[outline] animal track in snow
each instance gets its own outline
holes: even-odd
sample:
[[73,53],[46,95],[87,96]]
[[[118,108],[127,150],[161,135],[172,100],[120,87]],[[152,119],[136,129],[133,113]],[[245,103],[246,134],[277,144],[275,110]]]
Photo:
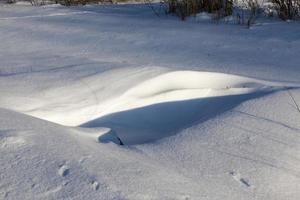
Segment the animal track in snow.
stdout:
[[84,163],[84,162],[93,156],[90,155],[85,156],[81,157],[78,161],[80,164]]
[[97,181],[93,181],[92,184],[92,186],[95,191],[99,189],[99,183]]
[[44,198],[54,194],[58,192],[62,189],[62,186],[60,186],[50,189],[42,194],[41,197],[45,197]]
[[64,177],[69,174],[69,167],[67,165],[63,165],[59,168],[58,173],[59,175],[63,177]]
[[233,172],[229,172],[229,173],[233,178],[235,180],[244,186],[249,187],[251,187],[251,185],[248,180],[242,177],[241,176],[240,174],[232,171]]

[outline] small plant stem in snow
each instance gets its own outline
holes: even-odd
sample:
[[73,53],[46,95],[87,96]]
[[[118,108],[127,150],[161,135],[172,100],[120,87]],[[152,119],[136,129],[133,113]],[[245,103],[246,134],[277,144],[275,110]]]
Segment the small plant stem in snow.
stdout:
[[290,91],[289,88],[287,91],[295,106],[295,107],[299,113],[300,115],[300,108],[294,97]]

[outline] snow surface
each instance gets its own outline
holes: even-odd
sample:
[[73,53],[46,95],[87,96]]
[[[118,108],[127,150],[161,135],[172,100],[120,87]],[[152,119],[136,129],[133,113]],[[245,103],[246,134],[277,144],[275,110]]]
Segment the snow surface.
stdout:
[[[300,103],[300,47],[299,22],[287,23],[263,18],[252,29],[230,24],[216,24],[207,20],[192,19],[187,22],[181,22],[174,17],[166,16],[156,17],[147,6],[139,5],[92,6],[66,8],[61,6],[34,7],[23,5],[0,5],[0,148],[0,199],[217,199],[288,199],[295,200],[300,198],[300,116],[291,97]],[[119,146],[121,140],[125,145]]]

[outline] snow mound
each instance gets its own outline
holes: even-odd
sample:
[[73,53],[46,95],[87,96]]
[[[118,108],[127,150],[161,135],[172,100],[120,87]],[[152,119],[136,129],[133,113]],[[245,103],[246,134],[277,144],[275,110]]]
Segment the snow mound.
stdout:
[[[255,98],[283,88],[287,86],[280,83],[264,81],[233,75],[219,73],[188,71],[176,71],[163,74],[149,80],[143,82],[136,86],[131,88],[117,99],[101,113],[101,116],[88,122],[82,124],[83,127],[108,127],[112,129],[117,136],[121,138],[122,142],[126,144],[138,144],[152,141],[172,135],[182,129],[205,120],[230,109],[248,99]],[[110,132],[102,137],[108,138],[112,136]],[[296,86],[289,84],[288,86]]]
[[[288,87],[297,87],[296,84],[265,81],[240,76],[221,73],[194,71],[170,71],[166,68],[155,68],[155,73],[150,70],[137,68],[130,70],[126,69],[112,70],[108,72],[99,73],[79,79],[73,80],[67,84],[49,87],[45,90],[30,91],[31,96],[18,94],[15,96],[10,94],[0,100],[3,107],[66,126],[77,126],[94,129],[92,133],[86,134],[99,142],[111,142],[130,145],[151,142],[174,134],[183,129],[211,118],[228,110],[249,99],[254,98]],[[107,85],[108,82],[113,84]]]

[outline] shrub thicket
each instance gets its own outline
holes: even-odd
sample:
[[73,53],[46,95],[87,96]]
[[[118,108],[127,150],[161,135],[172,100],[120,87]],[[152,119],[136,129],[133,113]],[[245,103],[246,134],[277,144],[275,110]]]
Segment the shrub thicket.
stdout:
[[279,17],[284,20],[295,19],[300,17],[300,0],[272,0],[272,2],[274,5],[276,10]]
[[[254,23],[258,15],[258,11],[262,9],[258,3],[258,0],[161,0],[162,4],[168,8],[165,12],[177,15],[183,20],[190,16],[194,16],[198,13],[202,12],[206,12],[214,14],[216,20],[231,15],[236,16],[239,24],[246,24],[249,26]],[[270,15],[273,15],[273,11],[275,8],[277,14],[281,19],[286,20],[291,20],[300,19],[300,0],[268,0],[271,1]],[[32,5],[43,5],[51,3],[58,3],[67,6],[103,3],[125,2],[128,0],[24,0],[31,2]],[[139,0],[145,2],[150,5],[151,5],[152,0]],[[7,3],[14,3],[19,0],[6,0]],[[237,14],[233,14],[234,9]],[[235,6],[233,1],[236,1]],[[151,6],[152,10],[154,8]]]
[[223,16],[227,16],[232,14],[233,10],[233,4],[232,0],[166,0],[166,4],[168,4],[168,11],[169,13],[173,13],[179,16],[182,20],[186,20],[186,17],[195,15],[200,12],[216,13],[217,14]]
[[[59,4],[66,6],[84,5],[89,4],[106,3],[113,3],[113,0],[28,0],[32,5],[37,6],[49,4],[54,4],[52,3]],[[11,1],[17,1],[15,0],[8,0]]]

